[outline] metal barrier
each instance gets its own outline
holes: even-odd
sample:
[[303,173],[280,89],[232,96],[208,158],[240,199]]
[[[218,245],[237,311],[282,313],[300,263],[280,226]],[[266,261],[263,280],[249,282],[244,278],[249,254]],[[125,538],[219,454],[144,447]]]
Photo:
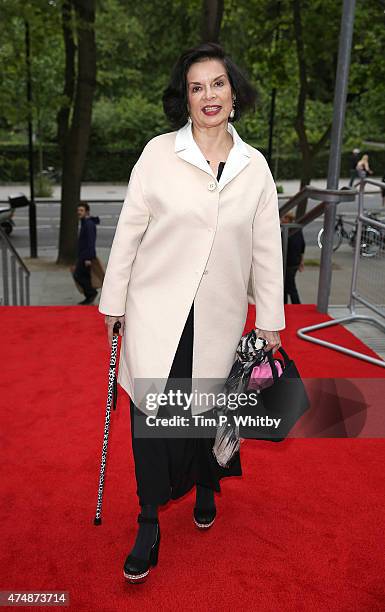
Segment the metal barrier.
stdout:
[[3,294],[0,298],[0,305],[11,305],[10,294],[12,297],[12,305],[30,305],[30,272],[19,255],[3,229],[0,226],[0,255],[1,259],[0,278],[2,277],[2,284]]
[[[385,333],[385,223],[364,213],[364,205],[365,185],[370,184],[385,190],[385,183],[366,178],[361,180],[359,189],[357,225],[350,295],[348,307],[350,311],[350,315],[322,323],[298,329],[296,334],[303,339],[327,347],[385,368],[385,360],[377,359],[334,343],[307,335],[310,332],[340,324],[346,324],[357,321],[365,321],[374,325]],[[355,308],[357,302],[364,305],[382,318],[384,322],[373,316],[357,314]]]

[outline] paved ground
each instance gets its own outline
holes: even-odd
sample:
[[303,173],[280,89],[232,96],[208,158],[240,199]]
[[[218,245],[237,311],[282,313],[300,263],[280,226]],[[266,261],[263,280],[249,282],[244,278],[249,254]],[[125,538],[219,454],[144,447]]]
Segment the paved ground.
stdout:
[[[82,297],[75,287],[68,267],[56,265],[57,250],[58,218],[59,209],[57,204],[38,204],[39,259],[29,258],[27,209],[19,209],[15,217],[16,223],[15,231],[12,235],[12,241],[31,272],[31,305],[75,305]],[[84,185],[82,196],[85,199],[100,199],[104,201],[93,205],[93,213],[101,216],[102,224],[98,232],[98,254],[102,261],[106,264],[122,200],[126,189],[126,185],[98,185]],[[329,314],[337,318],[346,314],[350,291],[353,256],[352,248],[345,242],[333,256],[333,272]],[[296,275],[302,303],[316,303],[319,271],[320,251],[317,245],[316,237],[321,225],[320,219],[305,230],[305,236],[307,245],[305,255],[305,271]],[[359,337],[385,359],[385,334],[372,325],[355,323],[349,325],[348,329]],[[377,209],[381,208],[381,201],[378,192],[368,196],[367,207]],[[344,204],[343,212],[348,221],[353,218],[357,204]],[[293,194],[298,186],[293,180],[284,182],[285,192]],[[0,200],[4,199],[11,189],[3,185],[0,189]],[[385,294],[385,273],[380,274],[377,281],[383,285]],[[20,190],[29,193],[23,185],[14,187],[13,192]],[[314,181],[314,185],[324,187],[326,181]],[[110,199],[116,199],[121,201],[113,204],[105,201]]]
[[[91,202],[91,214],[99,216],[101,222],[98,228],[98,247],[110,249],[118,217],[126,191],[126,185],[96,184],[98,185],[84,185],[81,196]],[[59,201],[55,202],[38,201],[37,205],[38,239],[38,250],[39,256],[43,256],[56,249],[58,242],[60,207]],[[15,211],[14,219],[16,226],[12,234],[12,242],[18,251],[29,245],[29,217],[27,208],[20,208]],[[306,242],[309,247],[317,244],[317,235],[323,223],[323,219],[319,218],[305,228],[304,233]],[[366,210],[378,210],[382,208],[379,190],[370,189],[365,201]],[[352,221],[357,211],[357,203],[353,201],[339,205],[338,213],[343,215],[347,222]],[[8,194],[20,191],[29,194],[28,188],[24,185],[15,185],[11,186],[0,186],[0,200],[6,200]],[[298,186],[298,181],[285,181],[284,185],[285,193],[289,195],[294,194]],[[324,187],[326,181],[315,181],[314,185]],[[310,201],[309,209],[319,203]],[[59,198],[59,191],[57,187],[55,197]],[[284,196],[280,201],[284,203]],[[347,181],[341,181],[341,185]]]
[[[106,197],[109,199],[121,199],[125,192],[126,187],[126,183],[95,183],[91,184],[83,182],[81,196],[84,199],[97,199]],[[0,201],[6,201],[9,195],[19,192],[25,193],[28,198],[29,192],[29,187],[25,184],[11,183],[13,184],[0,184]],[[285,197],[293,195],[299,191],[300,180],[278,180],[277,183],[283,187]],[[311,184],[315,187],[326,188],[326,179],[314,179]],[[59,198],[60,194],[60,186],[56,185],[54,191],[52,198]],[[349,178],[341,178],[339,187],[348,186]],[[381,178],[372,176],[373,180],[381,180]]]

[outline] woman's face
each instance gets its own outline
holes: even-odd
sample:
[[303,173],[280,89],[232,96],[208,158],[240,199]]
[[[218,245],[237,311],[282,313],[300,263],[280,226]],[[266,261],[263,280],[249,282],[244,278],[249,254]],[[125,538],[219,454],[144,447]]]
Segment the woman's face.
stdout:
[[195,63],[191,65],[187,73],[187,96],[189,113],[191,117],[193,124],[199,127],[212,127],[217,126],[223,123],[227,124],[228,119],[233,104],[231,87],[224,64],[218,60],[211,59]]

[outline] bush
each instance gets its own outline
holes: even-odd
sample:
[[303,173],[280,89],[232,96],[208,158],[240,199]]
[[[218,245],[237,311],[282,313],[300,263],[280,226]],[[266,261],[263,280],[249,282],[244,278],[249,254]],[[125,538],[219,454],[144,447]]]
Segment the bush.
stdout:
[[35,197],[52,197],[54,189],[52,182],[46,175],[39,173],[35,178]]
[[28,180],[29,172],[29,168],[27,159],[23,158],[17,158],[11,159],[0,153],[0,182],[23,182]]
[[[89,147],[83,180],[87,182],[127,182],[132,168],[136,162],[146,142],[145,138],[140,143],[136,141],[136,147],[126,147],[93,145]],[[25,145],[0,146],[0,182],[19,182],[28,180],[28,149]],[[299,179],[302,161],[299,154],[280,155],[276,181]],[[329,151],[324,151],[314,159],[313,175],[314,179],[327,177]],[[372,151],[364,151],[369,154],[371,167],[376,175],[383,175],[385,167],[385,150],[376,150]],[[54,166],[58,171],[61,166],[59,148],[55,145],[44,145],[44,166]],[[342,154],[341,171],[341,177],[350,177],[350,166],[351,152],[347,151]],[[38,167],[38,154],[35,150],[35,167]],[[276,167],[274,157],[272,163],[272,168]],[[161,129],[156,133],[162,133]],[[147,140],[152,136],[148,136]]]

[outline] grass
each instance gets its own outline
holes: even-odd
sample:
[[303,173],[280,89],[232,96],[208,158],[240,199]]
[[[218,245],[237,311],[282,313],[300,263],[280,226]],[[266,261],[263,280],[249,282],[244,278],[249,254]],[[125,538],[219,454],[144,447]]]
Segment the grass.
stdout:
[[[308,267],[320,267],[320,260],[316,259],[305,259],[304,262],[305,268]],[[333,262],[332,263],[332,269],[336,270],[340,270],[341,268],[341,266]]]

